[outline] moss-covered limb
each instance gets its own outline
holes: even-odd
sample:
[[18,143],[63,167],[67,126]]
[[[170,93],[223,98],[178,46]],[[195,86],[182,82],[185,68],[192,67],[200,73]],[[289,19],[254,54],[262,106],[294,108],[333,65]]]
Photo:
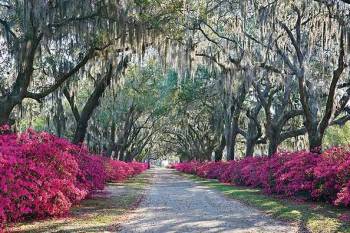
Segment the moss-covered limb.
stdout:
[[327,204],[321,203],[298,203],[292,200],[281,199],[276,197],[263,194],[259,189],[254,189],[250,188],[233,186],[221,183],[215,180],[211,180],[203,179],[193,175],[183,174],[182,175],[195,181],[199,184],[215,189],[229,197],[259,209],[268,214],[269,214],[278,219],[288,221],[295,222],[299,224],[303,231],[315,233],[350,232],[350,224],[340,221],[339,217],[344,214],[350,214],[350,210],[346,209],[333,207]]
[[110,183],[103,192],[98,193],[91,198],[83,201],[80,205],[73,208],[70,215],[68,217],[57,219],[50,219],[39,221],[21,223],[16,225],[9,229],[10,232],[29,232],[33,233],[52,232],[93,232],[114,231],[118,229],[121,217],[125,215],[127,211],[135,207],[142,197],[144,192],[148,185],[150,180],[151,174],[146,172],[123,183]]

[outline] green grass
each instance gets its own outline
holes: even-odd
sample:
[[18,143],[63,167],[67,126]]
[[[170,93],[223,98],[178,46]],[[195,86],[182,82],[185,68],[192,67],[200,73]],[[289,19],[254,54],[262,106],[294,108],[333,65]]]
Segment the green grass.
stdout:
[[349,210],[340,208],[333,207],[327,204],[319,203],[296,203],[295,201],[282,199],[264,194],[258,189],[232,186],[220,183],[215,180],[206,180],[193,175],[183,174],[186,177],[194,180],[200,184],[219,191],[229,197],[261,210],[277,219],[298,223],[300,227],[303,231],[315,233],[350,232],[350,225],[339,220],[339,216],[345,213],[350,215]]
[[134,207],[142,197],[143,191],[145,190],[149,183],[150,174],[147,172],[130,179],[123,183],[112,183],[108,185],[109,195],[99,195],[91,199],[84,200],[80,205],[73,208],[69,217],[48,219],[40,221],[25,222],[16,225],[9,229],[10,232],[28,232],[32,233],[55,232],[67,233],[80,232],[99,232],[110,231],[114,232],[118,230],[120,222],[127,212]]

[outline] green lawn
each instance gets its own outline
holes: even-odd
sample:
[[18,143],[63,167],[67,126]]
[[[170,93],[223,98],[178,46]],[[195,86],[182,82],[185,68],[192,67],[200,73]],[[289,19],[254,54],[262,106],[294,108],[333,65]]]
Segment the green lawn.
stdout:
[[186,177],[194,180],[198,183],[220,191],[229,197],[240,201],[244,203],[257,208],[278,219],[298,223],[301,229],[306,232],[318,233],[343,232],[350,232],[350,225],[339,220],[339,216],[342,214],[350,214],[350,210],[346,209],[338,208],[333,207],[327,204],[319,203],[298,203],[294,201],[281,199],[276,197],[265,195],[258,189],[232,186],[220,183],[215,180],[206,180],[193,175],[183,174]]
[[123,183],[112,183],[107,186],[108,193],[100,195],[97,195],[91,199],[84,200],[80,205],[73,208],[70,215],[64,218],[56,218],[39,221],[26,222],[17,224],[8,230],[11,232],[29,232],[33,233],[56,232],[64,233],[87,232],[92,232],[117,231],[119,227],[119,224],[123,219],[128,210],[135,208],[143,196],[143,192],[149,184],[150,173],[147,172],[130,179]]

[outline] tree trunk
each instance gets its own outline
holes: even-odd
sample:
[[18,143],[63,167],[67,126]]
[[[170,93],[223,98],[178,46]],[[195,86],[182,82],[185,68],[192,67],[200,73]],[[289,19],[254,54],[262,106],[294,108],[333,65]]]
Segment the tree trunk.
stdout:
[[225,137],[223,134],[221,137],[220,144],[217,149],[216,149],[214,153],[215,153],[215,161],[218,162],[216,161],[221,161],[223,156],[223,151],[226,145],[226,142]]
[[268,153],[269,156],[271,156],[276,153],[279,145],[279,140],[277,139],[278,138],[273,137],[269,138]]
[[309,149],[311,152],[320,153],[321,153],[322,149],[322,143],[323,135],[320,135],[317,131],[313,133],[308,133]]
[[259,120],[258,119],[259,112],[260,112],[262,108],[262,104],[258,102],[254,108],[250,111],[247,112],[247,116],[249,119],[247,130],[246,135],[245,133],[246,142],[246,146],[245,157],[249,157],[254,155],[255,147],[259,139],[262,135],[262,132]]
[[[56,112],[53,118],[54,126],[55,124],[56,132],[58,137],[62,137],[65,127],[64,110],[62,103],[62,99],[60,98],[58,98],[57,101],[57,105]],[[48,121],[49,123],[49,120]]]
[[124,159],[125,162],[132,162],[135,156],[133,152],[127,152]]
[[10,115],[12,111],[16,105],[11,103],[10,101],[5,100],[0,102],[0,126],[3,125],[8,124],[10,125],[14,123],[10,119]]
[[255,138],[248,138],[246,141],[246,151],[245,153],[246,157],[250,157],[253,156],[255,149],[256,142]]
[[121,145],[119,152],[119,160],[124,161],[125,161],[125,156],[126,158],[125,153],[126,149],[124,145]]
[[124,154],[120,153],[119,152],[118,160],[123,161],[124,161]]
[[85,137],[87,130],[88,122],[87,120],[83,120],[78,122],[77,121],[77,125],[72,142],[75,144],[80,144],[84,142]]
[[227,160],[234,160],[235,158],[235,153],[236,137],[237,139],[238,132],[234,130],[233,129],[231,133],[230,133],[228,141],[226,141],[227,153]]
[[232,160],[233,158],[231,157],[234,157],[232,151],[234,151],[233,147],[232,143],[233,145],[232,138],[232,134],[230,129],[227,129],[227,131],[225,135],[226,145],[226,154],[227,160]]
[[[256,125],[258,124],[254,121],[258,121],[254,119],[253,120],[251,115],[250,118],[248,125],[246,136],[245,135],[246,141],[246,147],[245,156],[248,157],[253,156],[255,150],[255,146],[257,142],[257,141],[261,136],[261,130],[260,125]],[[258,111],[253,117],[257,118]]]
[[116,124],[114,120],[112,122],[110,134],[110,140],[109,145],[107,151],[107,155],[111,156],[113,151],[114,151],[115,145],[115,139],[116,135],[115,134],[116,128]]

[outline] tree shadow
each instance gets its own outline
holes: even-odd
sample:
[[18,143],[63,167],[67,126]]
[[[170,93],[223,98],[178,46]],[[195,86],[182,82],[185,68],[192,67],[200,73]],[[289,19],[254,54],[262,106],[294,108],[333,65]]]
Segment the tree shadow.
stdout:
[[231,199],[226,198],[220,193],[208,187],[197,184],[187,179],[184,179],[176,175],[171,171],[166,171],[162,170],[157,176],[148,196],[141,205],[135,212],[133,217],[126,223],[122,225],[122,232],[291,232],[291,227],[284,223],[274,220],[257,210],[249,207]]

